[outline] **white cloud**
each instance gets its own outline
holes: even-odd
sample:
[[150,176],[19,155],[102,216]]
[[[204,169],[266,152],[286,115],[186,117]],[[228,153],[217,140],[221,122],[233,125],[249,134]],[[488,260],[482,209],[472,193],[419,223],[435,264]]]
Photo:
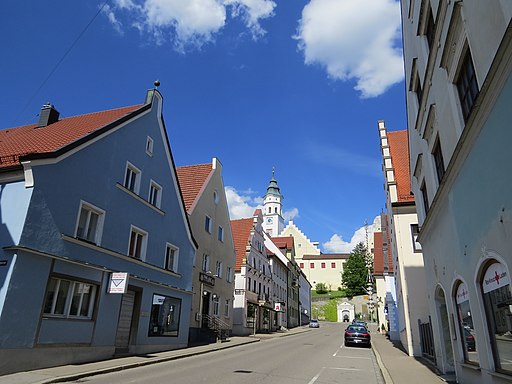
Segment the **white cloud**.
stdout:
[[293,209],[283,212],[283,217],[285,221],[289,221],[299,217],[299,210],[296,208],[291,208]]
[[[229,212],[231,221],[236,219],[252,217],[256,209],[263,209],[263,198],[260,196],[254,196],[258,193],[251,189],[244,191],[237,191],[234,187],[226,186],[225,189]],[[283,213],[283,218],[287,221],[299,217],[299,211],[297,208],[293,208]]]
[[119,34],[123,35],[122,24],[116,17],[115,13],[113,12],[111,7],[107,4],[105,4],[105,5],[102,9],[102,13],[107,17],[112,26]]
[[366,246],[366,230],[368,230],[368,239],[371,247],[371,240],[373,236],[375,222],[374,220],[374,224],[368,225],[367,228],[364,225],[355,231],[350,241],[345,241],[341,235],[335,234],[330,238],[330,240],[322,244],[325,252],[330,253],[351,253],[352,251],[358,243],[363,242]]
[[256,209],[263,208],[261,204],[257,202],[259,198],[254,198],[249,195],[242,195],[234,188],[226,185],[225,189],[229,212],[231,221],[236,219],[252,217]]
[[227,23],[227,12],[229,8],[232,18],[240,17],[251,32],[254,39],[264,35],[265,31],[260,24],[260,20],[273,16],[276,5],[272,0],[136,0],[115,0],[114,7],[109,9],[109,13],[105,13],[116,31],[122,25],[118,18],[122,16],[131,22],[125,24],[130,25],[144,33],[149,33],[157,44],[163,44],[169,40],[177,51],[184,53],[188,47],[200,48],[205,44],[214,41],[216,35]]
[[392,0],[373,0],[369,3],[358,0],[311,0],[304,8],[295,39],[297,39],[299,49],[304,52],[305,64],[318,64],[325,68],[328,74],[332,79],[344,81],[355,80],[356,84],[354,88],[361,93],[362,98],[375,97],[381,95],[390,87],[403,79],[403,69],[402,50],[395,45],[399,43],[400,23],[400,7],[399,2]]
[[231,6],[231,15],[234,17],[241,17],[251,32],[253,37],[255,40],[264,35],[267,32],[260,26],[259,20],[274,16],[274,10],[276,6],[276,2],[269,0],[225,0],[224,4]]

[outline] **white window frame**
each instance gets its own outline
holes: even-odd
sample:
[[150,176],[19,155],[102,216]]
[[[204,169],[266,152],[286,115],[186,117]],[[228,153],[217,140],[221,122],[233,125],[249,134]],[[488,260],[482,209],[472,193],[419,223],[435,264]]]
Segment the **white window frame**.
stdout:
[[[84,240],[89,241],[97,245],[100,245],[103,231],[104,221],[105,215],[105,211],[91,204],[81,200],[80,202],[75,229],[75,237]],[[88,236],[79,235],[80,220],[82,215],[82,210],[88,211],[84,228],[84,232],[86,233],[89,231],[91,222],[91,214],[96,214],[98,217],[94,234],[92,239],[86,237]]]
[[[128,241],[128,245],[127,254],[128,256],[145,262],[146,256],[148,237],[148,232],[145,231],[133,225],[131,225],[130,234]],[[130,254],[132,234],[135,233],[141,236],[140,253],[139,258],[134,255]],[[136,245],[139,242],[137,241]]]
[[146,145],[146,153],[150,156],[154,155],[153,154],[154,140],[149,136],[147,136]]
[[[173,272],[177,272],[178,268],[179,250],[179,248],[174,245],[170,243],[166,243],[165,256],[164,264],[164,268],[168,270]],[[169,262],[170,251],[174,251],[173,262],[171,266]]]
[[212,310],[213,316],[219,317],[220,298],[219,295],[215,294],[212,297]]
[[216,275],[218,278],[222,278],[223,266],[223,265],[222,261],[217,261],[216,264]]
[[[97,286],[93,284],[67,279],[63,279],[55,277],[51,277],[50,280],[55,280],[55,289],[53,298],[51,299],[50,310],[48,313],[43,311],[45,316],[79,319],[91,319],[94,311],[97,288]],[[73,299],[75,298],[75,294],[76,289],[81,289],[82,291],[79,297],[78,310],[79,312],[83,303],[83,298],[86,288],[89,292],[89,303],[87,309],[87,315],[83,316],[79,314],[72,314],[71,312]],[[65,300],[63,309],[63,313],[55,313],[60,291],[60,286],[63,281],[70,283],[65,294]],[[50,285],[49,284],[46,291],[46,300],[50,299],[48,298]],[[45,302],[46,307],[46,301]]]
[[205,231],[209,233],[210,235],[212,232],[212,220],[210,216],[206,215],[205,218],[205,226],[204,224]]
[[206,254],[203,254],[202,265],[202,271],[206,273],[207,272],[209,271],[210,265],[210,255]]
[[224,308],[224,317],[229,317],[230,313],[230,305],[231,307],[230,299],[225,299]]
[[233,271],[232,267],[228,266],[227,269],[226,276],[226,280],[229,284],[230,283],[233,281],[233,275],[232,271]]
[[[141,170],[128,161],[125,170],[125,174],[123,184],[124,187],[129,190],[138,195],[140,190],[140,183],[142,174]],[[132,182],[132,178],[134,178],[133,183],[133,190],[131,187]],[[129,171],[132,176],[128,175]]]
[[218,240],[222,242],[224,242],[224,230],[222,226],[219,226],[218,229]]
[[[161,207],[162,189],[161,185],[160,185],[153,180],[151,180],[150,183],[149,187],[148,200],[149,203],[158,208],[160,208]],[[154,192],[152,191],[156,191],[156,196],[154,196]]]

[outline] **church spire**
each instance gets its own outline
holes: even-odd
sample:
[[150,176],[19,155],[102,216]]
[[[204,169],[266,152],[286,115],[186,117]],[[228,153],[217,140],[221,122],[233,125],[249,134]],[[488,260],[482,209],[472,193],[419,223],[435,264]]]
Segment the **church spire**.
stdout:
[[269,183],[269,186],[267,187],[267,191],[266,195],[273,195],[278,196],[282,198],[282,196],[280,192],[280,189],[275,178],[275,167],[273,167],[272,170],[272,178]]

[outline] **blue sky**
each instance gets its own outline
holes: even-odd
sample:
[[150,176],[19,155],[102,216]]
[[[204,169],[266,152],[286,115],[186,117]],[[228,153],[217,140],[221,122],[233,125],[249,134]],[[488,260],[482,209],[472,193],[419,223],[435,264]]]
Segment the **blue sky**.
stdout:
[[366,220],[370,225],[385,206],[377,121],[385,120],[388,130],[406,129],[405,102],[401,45],[399,3],[392,0],[229,0],[191,0],[23,1],[5,3],[0,18],[0,32],[4,37],[0,76],[0,129],[37,122],[39,108],[49,100],[64,117],[142,103],[147,89],[158,79],[164,100],[164,117],[177,166],[206,163],[216,156],[223,164],[223,174],[233,218],[250,216],[260,203],[275,167],[275,175],[284,197],[284,210],[312,241],[318,241],[323,252],[348,252],[364,233],[361,228]]

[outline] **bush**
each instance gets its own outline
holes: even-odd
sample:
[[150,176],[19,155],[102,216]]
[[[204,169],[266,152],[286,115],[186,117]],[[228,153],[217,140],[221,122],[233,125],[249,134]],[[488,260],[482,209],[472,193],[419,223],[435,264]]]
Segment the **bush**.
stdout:
[[328,291],[327,287],[325,283],[317,283],[315,287],[316,293],[319,294],[324,294],[328,292]]

